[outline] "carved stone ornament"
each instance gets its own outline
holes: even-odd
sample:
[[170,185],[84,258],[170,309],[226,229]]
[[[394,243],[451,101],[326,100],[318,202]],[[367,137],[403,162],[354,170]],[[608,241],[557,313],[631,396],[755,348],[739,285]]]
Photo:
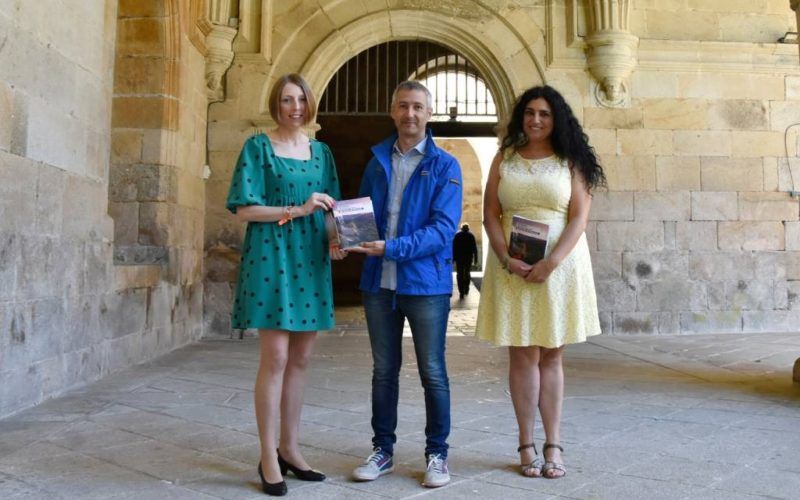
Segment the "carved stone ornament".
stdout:
[[596,97],[602,105],[613,107],[623,106],[628,96],[627,81],[637,64],[636,51],[638,44],[638,37],[625,32],[610,32],[594,33],[586,37],[586,41],[589,46],[588,63],[589,71],[597,81],[597,88]]
[[233,40],[237,33],[237,29],[216,24],[213,24],[206,36],[206,45],[207,49],[206,58],[206,67],[205,78],[206,76],[207,95],[209,102],[218,102],[224,100],[224,89],[223,78],[234,58],[234,53],[232,49]]
[[597,81],[596,97],[601,106],[618,107],[624,105],[628,98],[627,81],[637,64],[637,51],[639,39],[627,30],[630,7],[630,0],[590,0],[589,5],[589,33],[585,38],[588,48],[588,69]]

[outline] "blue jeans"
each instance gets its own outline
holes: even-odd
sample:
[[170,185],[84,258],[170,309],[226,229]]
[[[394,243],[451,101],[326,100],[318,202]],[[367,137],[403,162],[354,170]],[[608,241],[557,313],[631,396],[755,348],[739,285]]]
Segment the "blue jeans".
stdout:
[[426,455],[437,454],[447,457],[448,446],[446,442],[450,432],[450,392],[445,359],[445,345],[447,322],[450,309],[450,295],[413,296],[396,294],[392,290],[382,289],[376,293],[363,292],[363,299],[373,358],[372,399],[372,411],[373,445],[393,455],[393,446],[396,441],[397,413],[399,394],[399,374],[402,363],[402,336],[404,320],[408,319],[414,343],[420,377],[424,391],[426,410]]

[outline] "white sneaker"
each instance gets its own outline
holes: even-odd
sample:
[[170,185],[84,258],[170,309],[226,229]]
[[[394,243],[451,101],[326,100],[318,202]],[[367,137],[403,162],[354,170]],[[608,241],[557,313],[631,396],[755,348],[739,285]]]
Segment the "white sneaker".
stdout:
[[352,473],[353,478],[358,481],[372,481],[383,475],[390,473],[394,470],[392,455],[391,455],[379,448],[375,448],[370,456],[359,466]]
[[447,459],[442,457],[440,454],[433,454],[428,456],[428,461],[423,483],[423,486],[434,488],[444,486],[450,482],[450,477],[448,468]]

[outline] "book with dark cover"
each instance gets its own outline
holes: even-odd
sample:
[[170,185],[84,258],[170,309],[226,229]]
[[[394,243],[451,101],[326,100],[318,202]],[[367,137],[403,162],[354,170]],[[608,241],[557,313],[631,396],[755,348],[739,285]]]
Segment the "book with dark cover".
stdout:
[[372,203],[369,197],[337,201],[331,215],[326,218],[326,223],[330,245],[334,245],[338,243],[341,249],[351,248],[359,245],[364,242],[379,240]]
[[509,250],[509,256],[513,258],[521,260],[531,265],[544,258],[547,246],[547,242],[549,230],[549,225],[522,217],[515,214],[512,218],[512,226],[510,235]]

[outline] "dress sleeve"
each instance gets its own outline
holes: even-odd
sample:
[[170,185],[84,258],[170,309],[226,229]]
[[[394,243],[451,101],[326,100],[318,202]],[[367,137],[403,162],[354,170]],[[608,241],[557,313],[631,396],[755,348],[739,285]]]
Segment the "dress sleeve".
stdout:
[[265,182],[263,165],[265,161],[264,154],[260,141],[255,136],[248,139],[243,146],[233,173],[225,208],[235,214],[239,206],[258,205],[266,204]]
[[341,192],[335,162],[332,153],[327,145],[321,142],[322,149],[325,160],[326,170],[324,174],[323,191],[337,200],[341,200]]

